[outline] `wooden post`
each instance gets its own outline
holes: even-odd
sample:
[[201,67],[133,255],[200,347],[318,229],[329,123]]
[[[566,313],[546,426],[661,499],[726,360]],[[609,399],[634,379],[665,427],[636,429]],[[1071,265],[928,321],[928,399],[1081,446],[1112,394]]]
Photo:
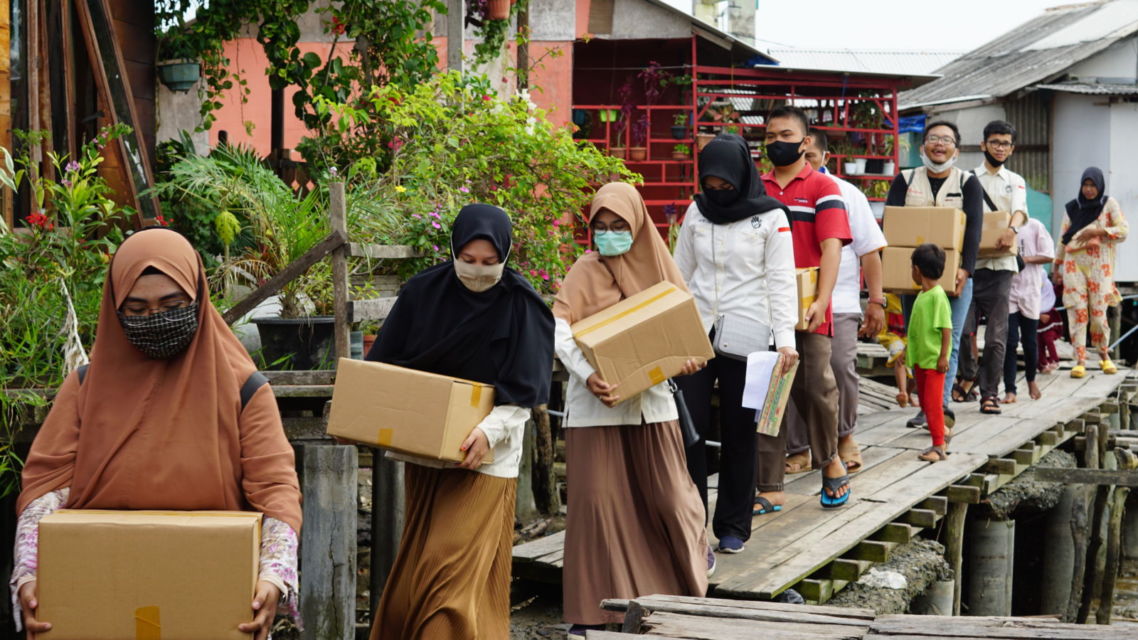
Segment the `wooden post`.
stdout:
[[519,470],[515,500],[515,517],[524,526],[534,522],[538,516],[534,492],[533,473],[533,464],[535,456],[535,446],[534,427],[532,417],[523,427],[523,439],[521,460]]
[[946,516],[946,537],[945,541],[946,553],[946,558],[953,571],[955,580],[952,611],[952,615],[959,616],[961,611],[961,599],[963,580],[962,572],[963,562],[963,544],[966,518],[969,504],[965,503],[950,502]]
[[1090,489],[1082,486],[1074,487],[1074,492],[1071,510],[1070,528],[1073,544],[1073,563],[1070,596],[1063,618],[1065,622],[1073,622],[1078,616],[1084,590],[1084,577],[1086,572],[1088,505]]
[[372,513],[371,534],[372,538],[370,578],[371,611],[375,611],[388,576],[399,549],[404,520],[405,499],[404,486],[404,463],[388,459],[381,450],[374,450],[373,456],[372,499]]
[[1131,489],[1126,487],[1118,487],[1114,491],[1109,520],[1105,567],[1099,601],[1099,607],[1096,613],[1096,622],[1101,625],[1109,625],[1111,621],[1116,579],[1119,573],[1119,565],[1121,558],[1121,542],[1123,515],[1125,511],[1125,504]]
[[532,417],[535,427],[535,453],[533,467],[533,491],[537,508],[543,515],[550,516],[558,512],[560,505],[560,498],[556,485],[556,477],[554,471],[554,446],[549,413],[547,406],[543,405],[532,410]]
[[330,444],[305,444],[297,446],[300,460],[304,523],[301,536],[300,563],[302,578],[300,586],[300,603],[304,626],[301,637],[306,640],[355,640],[356,555],[358,463],[356,447]]
[[461,73],[463,69],[463,54],[465,19],[465,0],[448,0],[447,17],[447,70]]
[[[349,246],[346,242],[332,252],[333,285],[335,322],[334,326],[335,354],[337,359],[350,357],[350,330],[351,320],[348,309],[349,299],[349,287],[347,261]],[[331,232],[347,239],[345,188],[343,183],[337,181],[329,184],[331,227]]]
[[530,57],[529,45],[530,41],[529,16],[528,4],[518,10],[516,33],[522,37],[517,46],[517,65],[516,80],[518,92],[529,89],[529,71]]

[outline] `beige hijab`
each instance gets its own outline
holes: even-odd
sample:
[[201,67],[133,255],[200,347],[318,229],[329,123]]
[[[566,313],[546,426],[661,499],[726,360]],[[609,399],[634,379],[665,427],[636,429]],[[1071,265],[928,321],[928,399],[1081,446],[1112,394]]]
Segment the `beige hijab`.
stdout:
[[668,281],[686,291],[687,289],[679,270],[648,213],[645,203],[635,187],[626,183],[614,182],[602,186],[595,195],[590,210],[589,221],[604,209],[617,215],[629,224],[634,238],[632,247],[627,253],[617,256],[605,257],[596,252],[587,253],[578,259],[567,274],[555,299],[553,313],[571,324],[596,313],[626,298],[663,281]]
[[[69,508],[204,510],[255,510],[283,521],[299,532],[301,521],[300,496],[292,450],[285,436],[271,388],[263,387],[242,411],[239,388],[257,368],[210,301],[204,268],[194,248],[178,233],[165,229],[147,229],[128,238],[115,253],[106,280],[90,367],[81,386],[75,373],[67,378],[33,444],[23,472],[23,489],[16,505],[21,512],[32,500],[57,489],[70,488]],[[140,276],[152,266],[171,278],[199,304],[198,329],[188,349],[168,361],[149,358],[129,343],[115,313]]]

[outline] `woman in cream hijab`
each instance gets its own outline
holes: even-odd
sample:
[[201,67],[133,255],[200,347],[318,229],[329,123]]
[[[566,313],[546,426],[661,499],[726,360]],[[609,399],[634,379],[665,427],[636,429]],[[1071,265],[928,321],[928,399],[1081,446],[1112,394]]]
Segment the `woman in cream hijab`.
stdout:
[[[570,325],[662,281],[687,289],[636,188],[626,183],[610,183],[599,189],[592,203],[589,223],[597,249],[579,258],[566,276],[554,304],[556,353],[570,373],[566,422],[568,513],[564,558],[564,610],[566,620],[573,624],[568,637],[584,639],[587,629],[620,620],[622,616],[600,609],[601,599],[628,598],[650,594],[705,596],[709,571],[714,558],[707,543],[701,499],[687,472],[677,410],[666,381],[631,398],[620,398],[620,389],[601,379],[573,340]],[[704,363],[688,362],[684,374],[691,374]]]

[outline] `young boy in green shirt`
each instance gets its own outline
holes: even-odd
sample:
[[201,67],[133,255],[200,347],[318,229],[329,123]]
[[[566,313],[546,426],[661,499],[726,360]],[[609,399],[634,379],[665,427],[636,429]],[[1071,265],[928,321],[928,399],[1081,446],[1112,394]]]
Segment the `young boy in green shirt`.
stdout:
[[[922,460],[936,462],[946,459],[946,432],[943,405],[943,387],[951,353],[952,332],[951,309],[948,297],[938,282],[944,271],[945,252],[935,244],[922,244],[912,252],[912,279],[922,287],[912,308],[907,335],[908,339],[906,362],[913,369],[920,404],[927,417],[933,445],[918,456]],[[908,395],[901,389],[901,394]]]

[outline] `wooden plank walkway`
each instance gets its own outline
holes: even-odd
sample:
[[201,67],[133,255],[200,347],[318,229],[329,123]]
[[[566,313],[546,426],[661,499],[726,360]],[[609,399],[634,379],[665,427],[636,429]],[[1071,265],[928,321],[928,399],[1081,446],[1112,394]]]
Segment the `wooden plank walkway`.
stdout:
[[1104,626],[1069,624],[1046,618],[984,617],[947,617],[908,615],[876,615],[872,610],[851,608],[653,595],[630,600],[606,600],[602,605],[608,610],[626,613],[621,632],[588,631],[587,640],[631,640],[639,638],[667,638],[693,640],[769,640],[859,640],[864,639],[919,640],[947,639],[960,640],[1043,638],[1057,640],[1105,640],[1136,636],[1138,628],[1130,626]]
[[[948,461],[925,464],[915,454],[931,444],[927,431],[906,428],[905,422],[915,414],[912,408],[881,409],[860,415],[857,439],[862,446],[864,468],[852,477],[853,499],[844,509],[824,510],[819,506],[820,474],[816,471],[787,478],[787,503],[781,512],[753,518],[753,534],[743,553],[718,555],[718,568],[712,579],[713,594],[734,598],[767,600],[794,586],[809,602],[822,603],[877,562],[886,561],[893,549],[923,530],[934,527],[945,513],[949,499],[975,503],[1027,469],[1050,450],[1082,432],[1085,421],[1102,422],[1116,392],[1131,370],[1110,377],[1095,371],[1082,379],[1073,379],[1064,373],[1037,377],[1044,397],[1034,402],[1023,393],[1021,402],[1004,406],[1002,416],[980,415],[978,403],[953,403],[957,418]],[[519,577],[558,582],[562,565],[564,532],[514,547],[514,571]],[[885,385],[870,383],[868,401],[877,405]],[[710,479],[712,506],[716,476]]]

